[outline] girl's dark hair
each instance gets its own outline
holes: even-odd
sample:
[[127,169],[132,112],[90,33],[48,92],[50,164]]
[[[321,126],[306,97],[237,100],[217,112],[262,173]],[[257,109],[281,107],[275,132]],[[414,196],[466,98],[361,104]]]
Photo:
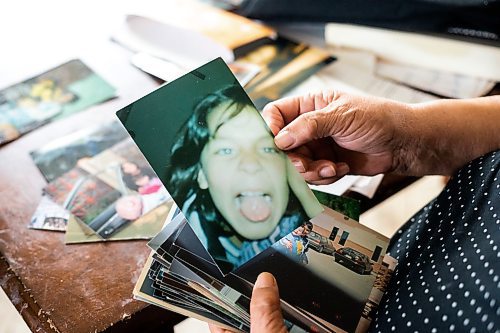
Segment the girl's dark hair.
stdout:
[[[174,143],[171,148],[169,165],[167,165],[166,179],[170,193],[182,210],[186,200],[192,200],[186,212],[187,218],[193,212],[197,213],[208,240],[210,251],[220,252],[221,257],[225,257],[225,252],[217,240],[218,236],[224,235],[228,236],[237,234],[218,211],[213,202],[208,189],[200,189],[198,182],[198,174],[201,168],[200,159],[203,148],[222,125],[239,114],[247,106],[254,107],[252,102],[240,86],[234,83],[206,96],[196,104],[192,115],[181,128]],[[215,126],[214,133],[210,133],[207,122],[208,113],[223,104],[227,107]],[[298,199],[291,192],[291,198],[296,208]],[[298,207],[303,211],[299,202]]]
[[[194,201],[190,205],[186,214],[196,211],[207,221],[218,221],[220,225],[227,233],[230,229],[226,223],[220,223],[224,220],[215,207],[208,190],[200,189],[197,180],[199,171],[201,167],[200,160],[202,150],[220,126],[237,115],[247,106],[253,106],[251,101],[239,85],[230,85],[208,95],[196,104],[192,115],[178,132],[176,141],[172,144],[170,162],[167,168],[167,180],[171,194],[181,209],[185,202],[196,194]],[[226,110],[216,126],[214,133],[210,133],[207,122],[207,117],[210,112],[222,104],[227,104]]]

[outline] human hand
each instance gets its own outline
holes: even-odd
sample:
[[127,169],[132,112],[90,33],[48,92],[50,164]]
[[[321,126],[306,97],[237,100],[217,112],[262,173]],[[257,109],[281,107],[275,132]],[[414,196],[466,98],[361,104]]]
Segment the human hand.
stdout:
[[331,90],[325,92],[281,99],[267,105],[263,111],[263,115],[272,132],[276,135],[275,142],[279,149],[286,150],[294,165],[309,183],[320,185],[330,183],[347,174],[373,175],[395,171],[404,171],[405,165],[400,152],[405,138],[399,131],[409,105],[385,99],[347,94],[342,92]]
[[[250,320],[251,322],[250,333],[287,333],[280,307],[280,301],[278,287],[275,278],[269,273],[261,273],[258,277],[255,283],[252,294],[250,306]],[[209,326],[211,333],[230,333],[231,331],[209,324]]]
[[140,196],[134,195],[128,195],[120,198],[116,201],[115,205],[115,209],[118,215],[123,218],[127,220],[134,220],[138,218],[142,215],[142,211],[143,205]]

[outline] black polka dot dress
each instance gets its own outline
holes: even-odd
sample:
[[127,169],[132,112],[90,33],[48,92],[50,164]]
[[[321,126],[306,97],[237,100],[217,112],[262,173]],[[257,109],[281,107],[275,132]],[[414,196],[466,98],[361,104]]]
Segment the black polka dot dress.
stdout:
[[386,293],[379,308],[377,315],[370,328],[370,332],[500,332],[500,155],[500,151],[496,151],[476,159],[457,172],[439,196],[419,212],[396,233],[391,241],[389,252],[399,262]]

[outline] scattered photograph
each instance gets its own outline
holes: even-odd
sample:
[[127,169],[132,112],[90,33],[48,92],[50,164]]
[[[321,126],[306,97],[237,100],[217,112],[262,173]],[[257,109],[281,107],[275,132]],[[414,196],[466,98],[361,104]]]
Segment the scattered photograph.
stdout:
[[4,89],[0,91],[0,145],[16,139],[20,136],[52,120],[58,119],[83,110],[93,105],[107,100],[115,96],[115,89],[102,78],[95,73],[80,60],[74,59],[44,73]]
[[66,229],[70,215],[69,211],[63,208],[50,199],[48,196],[44,195],[41,200],[28,226],[29,228],[56,231],[66,231]]
[[[113,234],[135,222],[142,217],[170,199],[170,196],[131,139],[127,139],[92,157],[84,157],[79,160],[74,168],[60,176],[48,184],[44,190],[47,195],[63,208],[69,210],[74,217],[81,223],[87,235],[97,235],[102,239],[109,239]],[[154,229],[158,232],[161,227],[161,223],[159,228]]]
[[335,60],[329,53],[321,49],[294,42],[284,38],[279,38],[271,44],[266,44],[261,46],[242,57],[238,58],[238,61],[256,65],[260,68],[258,74],[245,85],[245,89],[259,111],[268,103],[284,96],[284,94],[299,84],[325,66]]
[[120,142],[128,138],[128,134],[121,124],[117,120],[109,123],[86,128],[69,135],[64,136],[52,141],[38,149],[30,153],[32,159],[48,183],[66,172],[75,167],[78,161],[84,158],[92,157]]
[[224,61],[218,58],[164,86],[117,112],[119,118],[170,193],[204,246],[224,273],[231,272],[324,209],[284,153],[275,146],[272,134],[259,113]]
[[258,74],[260,70],[260,66],[253,64],[239,61],[235,61],[227,65],[228,66],[240,84],[243,87]]
[[[153,209],[153,210],[140,217],[131,223],[127,223],[123,227],[118,229],[108,237],[103,240],[107,241],[129,240],[138,239],[151,239],[160,231],[170,210],[170,208],[173,202],[171,200]],[[96,242],[102,242],[103,238],[93,232],[89,232],[89,229],[80,222],[72,215],[71,215],[68,221],[65,236],[65,244],[89,243]]]

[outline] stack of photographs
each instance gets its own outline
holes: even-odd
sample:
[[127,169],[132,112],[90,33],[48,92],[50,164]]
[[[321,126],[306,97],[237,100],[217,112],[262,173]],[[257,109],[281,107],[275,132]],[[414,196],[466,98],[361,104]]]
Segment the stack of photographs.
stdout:
[[56,140],[31,153],[32,159],[48,182],[43,191],[42,199],[29,225],[30,228],[47,230],[66,231],[65,243],[69,244],[113,240],[136,239],[150,239],[159,232],[172,205],[172,200],[161,182],[119,122],[113,122],[82,130]]
[[[249,307],[252,288],[258,274],[265,271],[272,273],[276,278],[280,289],[281,303],[286,325],[290,332],[366,332],[397,263],[392,257],[384,254],[389,240],[348,217],[325,206],[325,211],[315,218],[296,229],[234,271],[227,274],[222,273],[178,208],[172,211],[163,230],[147,244],[153,250],[141,274],[134,290],[134,298],[232,330],[249,332]],[[301,245],[304,250],[297,250]]]
[[386,253],[389,240],[382,235],[358,223],[359,209],[354,201],[312,192],[285,154],[274,146],[273,135],[250,99],[222,59],[218,58],[164,86],[119,111],[117,115],[173,198],[177,208],[171,209],[163,230],[149,242],[152,253],[142,272],[134,290],[135,298],[236,331],[249,332],[249,306],[252,289],[258,275],[266,271],[274,275],[280,288],[281,304],[287,326],[291,332],[365,332],[396,264]]

